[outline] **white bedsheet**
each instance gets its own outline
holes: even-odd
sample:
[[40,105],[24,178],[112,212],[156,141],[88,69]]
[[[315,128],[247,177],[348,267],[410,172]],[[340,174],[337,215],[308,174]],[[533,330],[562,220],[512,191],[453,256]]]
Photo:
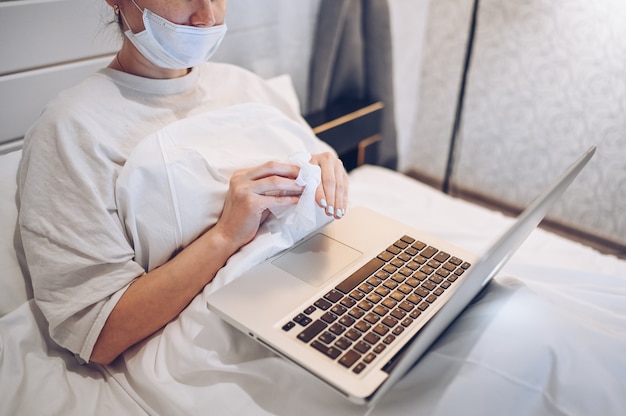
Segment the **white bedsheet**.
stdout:
[[[409,414],[497,414],[518,415],[541,414],[624,414],[626,398],[626,263],[537,229],[486,291],[451,327],[416,366],[375,409],[353,405],[292,364],[276,356],[221,321],[205,308],[204,294],[200,294],[182,314],[159,333],[126,353],[123,358],[107,368],[77,365],[71,355],[48,342],[44,325],[31,301],[0,319],[0,414],[13,414],[253,414],[299,415],[340,414],[404,415]],[[351,173],[351,205],[365,205],[477,252],[484,250],[512,220],[503,216],[448,197],[402,175],[384,169],[366,166]],[[245,250],[233,258],[206,291],[211,291],[260,259]]]

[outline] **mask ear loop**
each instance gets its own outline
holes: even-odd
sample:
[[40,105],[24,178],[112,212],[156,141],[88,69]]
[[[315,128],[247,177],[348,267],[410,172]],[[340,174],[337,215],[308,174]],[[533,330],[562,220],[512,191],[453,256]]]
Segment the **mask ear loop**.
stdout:
[[132,31],[132,29],[125,17],[118,4],[115,4],[113,7],[115,15],[118,16],[118,22],[121,23],[123,22],[127,29]]

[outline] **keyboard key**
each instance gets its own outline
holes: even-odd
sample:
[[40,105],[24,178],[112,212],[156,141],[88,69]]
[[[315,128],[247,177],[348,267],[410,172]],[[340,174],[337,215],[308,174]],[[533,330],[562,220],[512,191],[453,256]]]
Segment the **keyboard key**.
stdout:
[[406,284],[403,284],[398,287],[398,291],[399,291],[406,295],[412,292],[413,288],[410,286]]
[[403,263],[405,263],[411,260],[412,258],[413,257],[405,252],[403,252],[397,256],[398,259],[402,260]]
[[363,339],[369,343],[369,344],[374,345],[380,340],[380,336],[377,335],[371,332],[370,332],[364,336]]
[[407,298],[408,301],[416,305],[420,303],[422,299],[421,297],[413,293],[414,294],[410,294]]
[[382,296],[381,296],[376,293],[370,293],[366,298],[367,300],[373,304],[375,304],[381,301],[382,300]]
[[450,273],[449,271],[444,268],[440,268],[442,269],[437,270],[436,275],[440,276],[444,278],[448,277]]
[[341,300],[340,304],[346,307],[346,308],[350,308],[354,306],[356,303],[357,302],[353,299],[349,297],[345,297]]
[[415,306],[411,303],[407,301],[404,301],[398,305],[403,310],[407,312],[410,312],[414,307]]
[[420,285],[420,281],[413,277],[411,277],[405,281],[405,283],[413,288],[415,288]]
[[434,258],[436,260],[442,263],[446,261],[450,256],[448,253],[441,251],[439,252],[438,252]]
[[342,316],[339,321],[340,324],[346,327],[349,327],[353,325],[355,321],[355,319],[350,316],[346,315],[347,316]]
[[374,288],[374,287],[367,283],[363,283],[358,287],[359,291],[360,291],[366,294],[371,292]]
[[[392,277],[393,280],[398,283],[402,283],[406,278],[406,276],[400,273],[395,273]],[[410,276],[410,273],[409,274]]]
[[339,304],[337,304],[333,306],[330,311],[334,314],[338,316],[340,316],[347,312],[347,308]]
[[329,301],[323,298],[321,298],[315,302],[314,301],[314,305],[323,310],[325,310],[329,309],[332,305]]
[[356,319],[358,319],[362,317],[365,313],[361,309],[354,307],[356,308],[354,308],[350,310],[349,315]]
[[321,341],[326,344],[329,344],[333,342],[336,338],[334,335],[327,331],[325,332],[324,332],[317,338]]
[[420,297],[424,297],[428,296],[429,293],[430,292],[421,287],[419,287],[414,290],[414,293],[420,296]]
[[329,329],[333,334],[337,335],[341,335],[346,329],[344,326],[337,323],[334,323]]
[[370,352],[363,358],[363,362],[367,364],[369,364],[376,358],[376,354],[372,352]]
[[333,289],[324,296],[327,300],[333,303],[335,303],[342,299],[343,298],[343,294],[338,291]]
[[451,272],[455,270],[456,266],[451,262],[450,261],[448,262],[443,264],[443,268]]
[[[403,300],[405,296],[405,294],[399,291],[394,291],[394,292],[390,294],[390,299],[393,299],[394,301],[399,302]],[[389,299],[385,299],[388,300],[390,300]]]
[[453,264],[457,266],[461,265],[462,264],[462,260],[456,257],[451,257],[449,261]]
[[389,328],[384,325],[380,324],[377,324],[373,329],[374,332],[379,335],[382,336],[386,335],[389,331]]
[[413,321],[413,319],[409,317],[406,317],[401,323],[404,327],[408,327]]
[[402,250],[394,245],[393,245],[389,247],[388,246],[387,251],[393,253],[395,255],[399,254]]
[[349,293],[361,283],[385,264],[385,262],[377,257],[371,260],[338,285],[336,289],[345,294]]
[[363,320],[362,320],[358,322],[353,327],[363,333],[367,332],[371,327],[371,324],[370,324]]
[[360,374],[366,368],[366,364],[362,363],[357,364],[352,371],[356,374]]
[[317,320],[314,322],[299,334],[298,334],[297,338],[304,342],[308,342],[311,340],[326,328],[327,324],[320,320]]
[[345,337],[353,341],[354,341],[358,340],[361,336],[361,333],[358,331],[354,329],[350,329],[345,333]]
[[420,255],[426,258],[430,258],[436,254],[438,250],[435,247],[429,246],[420,252]]
[[392,280],[388,280],[383,283],[383,286],[391,290],[395,289],[398,285],[398,283]]
[[425,265],[420,268],[420,271],[427,275],[433,274],[434,270],[431,266]]
[[359,341],[354,345],[354,349],[359,352],[363,354],[364,354],[369,351],[370,347],[371,348],[369,344],[363,341]]
[[329,324],[335,321],[338,317],[335,315],[329,312],[325,312],[320,318],[320,319]]
[[359,302],[357,306],[361,309],[365,311],[369,311],[374,305],[370,302],[366,300],[362,300],[364,301]]
[[363,319],[368,322],[368,323],[373,324],[377,323],[380,319],[381,318],[377,315],[373,313],[369,313],[365,315]]
[[403,261],[399,258],[396,258],[390,262],[390,264],[399,269],[403,267],[404,267],[405,261]]
[[394,243],[394,246],[399,248],[404,249],[409,246],[409,243],[405,242],[401,239]]
[[397,319],[401,319],[405,317],[403,316],[406,316],[406,312],[398,308],[397,308],[393,310],[390,315]]
[[347,352],[339,359],[339,363],[348,368],[352,367],[353,364],[360,359],[361,355],[362,354],[360,354],[354,350],[351,350]]
[[367,278],[367,283],[374,287],[378,286],[379,285],[383,282],[382,281],[379,277],[373,276],[368,279]]
[[425,246],[426,248],[426,244],[420,241],[417,241],[411,246],[418,250],[422,250]]
[[396,336],[398,336],[403,332],[405,328],[401,326],[397,326],[392,330],[392,334]]
[[390,316],[388,316],[384,318],[382,322],[387,326],[387,327],[392,328],[396,326],[398,322],[398,320]]
[[297,316],[293,318],[293,321],[301,325],[301,326],[305,326],[311,323],[312,321],[313,320],[304,314],[298,314]]
[[392,343],[396,338],[396,336],[389,334],[383,339],[383,343],[388,345]]
[[339,348],[343,350],[345,350],[351,346],[352,344],[353,343],[344,337],[341,337],[336,341],[334,345]]
[[373,310],[373,312],[377,315],[381,317],[385,315],[386,315],[389,310],[385,307],[381,305],[377,305]]
[[374,292],[383,297],[387,296],[390,292],[391,291],[387,288],[383,286],[379,286]]
[[284,331],[288,331],[292,329],[296,324],[292,321],[289,322],[282,326],[282,328]]
[[384,262],[388,262],[394,258],[395,256],[394,254],[388,251],[384,251],[378,255],[378,258],[384,261]]
[[321,352],[327,356],[333,359],[335,359],[341,355],[342,351],[339,349],[333,346],[328,346],[316,340],[317,341],[313,341],[310,345],[317,350]]
[[350,298],[354,299],[352,300],[358,300],[356,301],[363,299],[365,296],[365,294],[357,290],[355,290],[350,293]]

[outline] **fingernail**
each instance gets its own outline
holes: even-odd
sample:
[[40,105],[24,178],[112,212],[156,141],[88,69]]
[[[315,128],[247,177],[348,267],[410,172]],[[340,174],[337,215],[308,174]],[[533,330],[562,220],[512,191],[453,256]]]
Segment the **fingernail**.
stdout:
[[334,208],[332,205],[328,207],[328,213],[331,215],[335,214],[334,213]]
[[342,218],[344,214],[344,213],[342,209],[338,209],[337,211],[337,215],[335,215],[339,218]]
[[322,207],[325,207],[323,208],[327,207],[327,201],[325,199],[321,199],[320,203]]

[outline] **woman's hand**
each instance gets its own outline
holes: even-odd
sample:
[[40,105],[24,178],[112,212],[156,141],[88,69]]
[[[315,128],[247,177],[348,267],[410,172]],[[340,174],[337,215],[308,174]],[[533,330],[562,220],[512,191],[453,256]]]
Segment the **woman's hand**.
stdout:
[[237,249],[246,244],[253,239],[263,221],[267,218],[270,208],[297,204],[304,187],[295,184],[300,168],[292,164],[276,162],[266,162],[265,164],[251,168],[242,169],[235,171],[231,178],[222,213],[213,230],[222,234],[225,243],[231,244]]
[[336,156],[329,152],[313,154],[310,163],[321,166],[321,184],[316,193],[316,200],[319,205],[325,209],[327,215],[332,216],[338,219],[344,216],[347,207],[348,195],[348,176],[342,162]]

